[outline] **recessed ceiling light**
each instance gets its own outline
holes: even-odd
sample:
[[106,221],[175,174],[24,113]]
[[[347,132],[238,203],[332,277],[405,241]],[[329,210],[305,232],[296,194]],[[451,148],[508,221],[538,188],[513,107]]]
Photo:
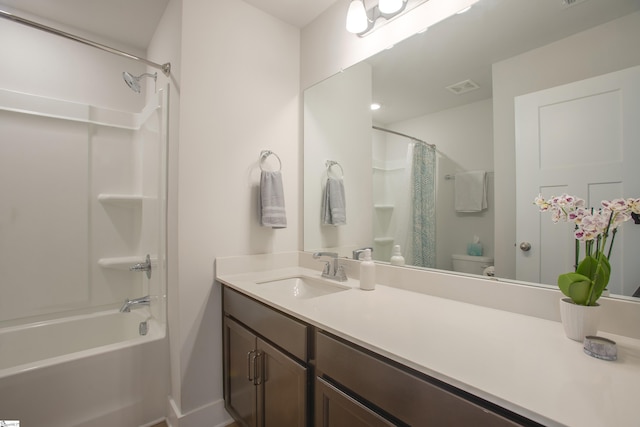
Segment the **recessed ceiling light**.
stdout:
[[370,107],[371,110],[374,111],[379,110],[381,108],[381,104],[377,103],[372,103]]

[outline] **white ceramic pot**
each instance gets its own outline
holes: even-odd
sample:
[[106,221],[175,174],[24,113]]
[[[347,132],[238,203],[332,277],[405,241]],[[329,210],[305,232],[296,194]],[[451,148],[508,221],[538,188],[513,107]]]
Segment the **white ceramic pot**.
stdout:
[[590,306],[584,306],[573,303],[570,298],[562,298],[560,302],[560,314],[562,323],[567,337],[573,340],[584,342],[584,337],[590,335],[594,336],[597,334],[601,310],[600,305]]

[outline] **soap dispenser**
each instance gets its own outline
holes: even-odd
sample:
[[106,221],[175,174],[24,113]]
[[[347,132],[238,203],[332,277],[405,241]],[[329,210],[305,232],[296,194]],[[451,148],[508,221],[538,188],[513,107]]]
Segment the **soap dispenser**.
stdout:
[[366,248],[362,256],[362,260],[360,264],[360,288],[364,290],[374,290],[375,286],[375,264],[372,260],[371,255],[371,250]]
[[391,265],[401,266],[405,265],[405,260],[401,253],[401,249],[400,245],[394,245],[392,252],[392,255],[390,261]]

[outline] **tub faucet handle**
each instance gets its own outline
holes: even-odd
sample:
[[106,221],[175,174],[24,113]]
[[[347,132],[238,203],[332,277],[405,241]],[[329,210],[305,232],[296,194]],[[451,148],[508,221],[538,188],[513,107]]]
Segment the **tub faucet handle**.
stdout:
[[147,278],[150,279],[151,277],[151,269],[152,271],[150,255],[146,254],[145,262],[135,264],[128,269],[131,271],[142,271],[146,272]]

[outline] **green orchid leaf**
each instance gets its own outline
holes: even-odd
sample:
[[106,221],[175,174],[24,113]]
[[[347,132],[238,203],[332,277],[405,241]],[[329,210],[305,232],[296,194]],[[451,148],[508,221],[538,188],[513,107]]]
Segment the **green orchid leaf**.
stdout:
[[571,298],[573,302],[579,305],[586,305],[589,297],[591,286],[591,282],[590,278],[578,273],[572,273],[561,274],[558,278],[558,285],[563,294]]
[[597,264],[598,263],[597,259],[591,256],[586,256],[580,263],[577,268],[575,272],[585,276],[591,280],[595,275]]
[[610,264],[606,256],[600,251],[597,256],[600,257],[600,263],[597,258],[588,255],[578,266],[576,273],[580,274],[588,278],[594,285],[593,294],[587,304],[593,305],[597,299],[601,296],[609,281],[611,269]]

